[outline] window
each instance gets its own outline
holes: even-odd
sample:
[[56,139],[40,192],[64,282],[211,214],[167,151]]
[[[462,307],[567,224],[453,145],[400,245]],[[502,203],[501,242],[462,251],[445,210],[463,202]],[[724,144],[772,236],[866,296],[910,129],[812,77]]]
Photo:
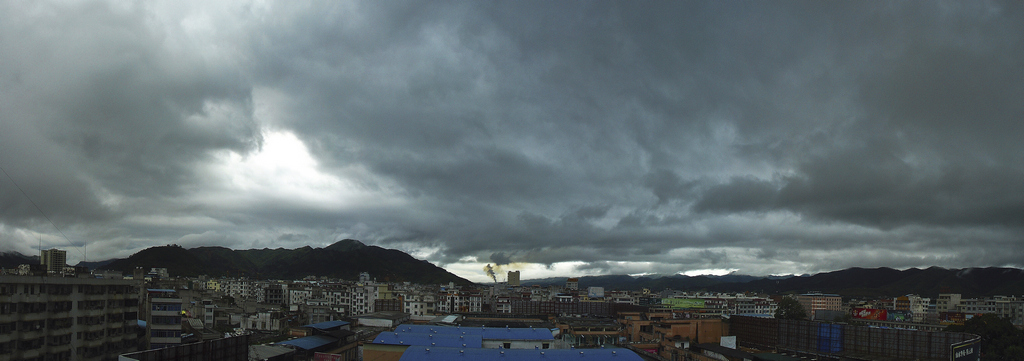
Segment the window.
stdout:
[[181,311],[181,304],[158,304],[154,303],[152,306],[152,310],[155,311]]
[[509,342],[504,343],[503,345],[505,349],[510,349],[511,347],[511,343]]

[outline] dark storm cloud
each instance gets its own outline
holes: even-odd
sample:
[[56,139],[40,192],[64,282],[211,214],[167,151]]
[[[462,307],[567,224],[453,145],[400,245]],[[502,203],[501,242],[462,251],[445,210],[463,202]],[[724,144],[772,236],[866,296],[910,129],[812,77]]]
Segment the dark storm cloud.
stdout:
[[499,266],[502,265],[508,264],[512,262],[508,255],[502,252],[495,252],[497,253],[493,253],[490,257],[490,260]]
[[[108,218],[124,211],[99,199],[107,192],[126,197],[155,197],[178,194],[190,180],[196,162],[206,157],[205,150],[226,148],[243,151],[259,144],[258,130],[249,117],[248,91],[238,72],[223,64],[207,64],[187,53],[188,49],[168,49],[160,46],[166,36],[146,27],[144,9],[133,7],[124,9],[100,3],[52,4],[30,4],[5,3],[3,34],[4,122],[2,162],[17,183],[46,210],[55,216],[91,219]],[[25,198],[5,186],[3,195],[11,209],[24,209]],[[39,215],[33,210],[27,211],[31,218]]]
[[[407,2],[132,4],[93,2],[66,4],[0,2],[0,164],[61,227],[112,252],[128,252],[155,244],[215,244],[240,248],[321,246],[346,237],[404,249],[441,263],[537,263],[552,269],[570,261],[578,272],[664,273],[713,268],[753,273],[805,272],[849,265],[954,266],[1017,264],[995,249],[1018,248],[1024,234],[1024,149],[1018,135],[1024,132],[1024,26],[1020,2],[847,3],[611,2]],[[21,240],[55,232],[8,179],[0,179],[0,238]],[[897,256],[873,252],[877,247],[898,247]]]

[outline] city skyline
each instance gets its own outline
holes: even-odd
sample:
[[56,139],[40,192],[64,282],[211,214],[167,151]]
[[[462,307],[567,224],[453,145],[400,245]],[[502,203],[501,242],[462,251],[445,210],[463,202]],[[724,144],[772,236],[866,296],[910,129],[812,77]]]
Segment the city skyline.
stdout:
[[522,271],[523,279],[608,274],[740,273],[754,275],[815,273],[852,267],[1021,267],[1024,244],[1024,108],[1024,5],[1018,2],[833,3],[621,2],[324,2],[0,2],[0,185],[0,250],[37,254],[37,247],[67,249],[68,263],[123,257],[155,245],[222,246],[235,249],[321,247],[349,238],[410,253],[473,281],[489,280],[483,266]]

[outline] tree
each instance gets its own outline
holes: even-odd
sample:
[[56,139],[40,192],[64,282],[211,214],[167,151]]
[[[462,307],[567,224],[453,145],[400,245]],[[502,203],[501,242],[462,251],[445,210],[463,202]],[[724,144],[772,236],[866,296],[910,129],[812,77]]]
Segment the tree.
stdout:
[[1008,320],[993,314],[986,314],[969,319],[962,325],[951,325],[945,329],[950,332],[963,332],[978,335],[982,340],[982,360],[1007,360],[1024,361],[1024,338],[1024,332],[1018,329]]
[[784,297],[779,301],[777,309],[774,315],[775,318],[780,319],[807,319],[807,314],[802,305],[795,299],[788,297]]
[[843,315],[838,317],[833,320],[834,322],[843,323],[853,323],[855,319],[854,318],[850,313],[847,313]]

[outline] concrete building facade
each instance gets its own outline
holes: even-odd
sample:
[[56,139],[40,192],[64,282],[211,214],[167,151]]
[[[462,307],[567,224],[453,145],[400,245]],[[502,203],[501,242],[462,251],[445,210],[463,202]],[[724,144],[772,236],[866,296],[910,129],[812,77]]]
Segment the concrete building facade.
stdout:
[[149,349],[155,349],[176,346],[181,344],[182,327],[181,322],[182,301],[174,290],[168,289],[147,289],[147,298],[146,317],[149,339]]
[[521,283],[520,276],[520,271],[509,271],[507,277],[507,282],[508,286],[515,287],[519,287]]
[[66,251],[57,249],[50,249],[48,250],[41,250],[40,255],[40,264],[44,265],[49,274],[59,274],[63,273],[66,263]]
[[0,276],[0,361],[15,360],[71,360],[96,361],[115,360],[118,354],[137,351],[139,346],[137,327],[139,296],[135,282],[127,280],[63,277]]
[[797,299],[801,305],[810,317],[814,316],[816,311],[820,310],[839,311],[843,311],[842,297],[836,294],[809,293],[807,294],[798,295]]

